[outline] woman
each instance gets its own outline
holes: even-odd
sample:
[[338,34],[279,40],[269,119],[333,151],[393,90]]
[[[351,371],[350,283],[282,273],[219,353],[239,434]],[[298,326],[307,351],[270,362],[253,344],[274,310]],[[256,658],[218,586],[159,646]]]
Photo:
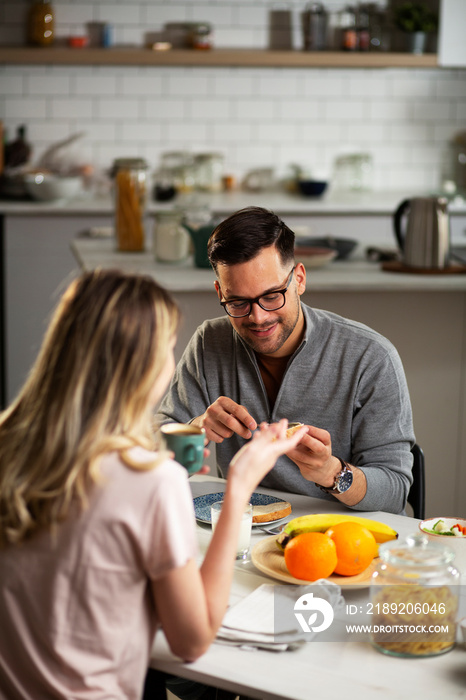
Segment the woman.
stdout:
[[173,351],[179,315],[172,298],[150,278],[111,271],[86,273],[70,285],[54,314],[36,362],[19,396],[0,418],[0,698],[140,698],[156,627],[162,625],[171,650],[187,662],[203,654],[214,639],[227,605],[242,509],[255,487],[274,464],[278,456],[296,445],[303,431],[285,439],[286,421],[264,429],[233,458],[226,487],[224,509],[200,570],[196,564],[196,539],[192,499],[185,470],[157,447],[152,422],[153,409],[165,391],[174,369]]

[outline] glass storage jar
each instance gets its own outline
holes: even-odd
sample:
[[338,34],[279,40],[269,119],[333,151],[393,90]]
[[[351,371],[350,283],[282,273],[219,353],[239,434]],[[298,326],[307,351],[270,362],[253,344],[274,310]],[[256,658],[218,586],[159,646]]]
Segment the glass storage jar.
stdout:
[[223,154],[219,153],[200,153],[195,156],[194,164],[195,172],[195,181],[197,189],[210,192],[218,192],[222,190],[223,184],[222,180],[223,176],[224,160]]
[[336,157],[334,164],[334,171],[332,181],[332,185],[335,190],[350,191],[370,191],[373,187],[373,162],[372,155],[368,153],[349,153]]
[[193,23],[190,28],[190,43],[192,48],[199,50],[209,50],[212,46],[212,27],[210,23],[206,22],[201,22],[199,23]]
[[121,158],[115,160],[113,166],[113,173],[115,180],[115,228],[117,247],[119,251],[144,251],[144,216],[147,199],[147,162],[141,158]]
[[160,169],[166,180],[170,180],[175,190],[175,193],[187,193],[192,191],[194,187],[194,162],[192,154],[186,151],[175,151],[171,152],[165,152],[161,154]]
[[454,553],[451,549],[431,542],[424,535],[412,535],[400,540],[387,542],[379,546],[379,559],[371,581],[371,642],[382,653],[399,657],[419,657],[434,656],[448,652],[455,645],[460,578],[460,574],[452,564]]
[[38,0],[33,2],[29,10],[28,19],[28,42],[33,45],[38,46],[48,46],[53,43],[54,37],[54,17],[52,5],[48,0]]
[[153,248],[155,259],[162,262],[169,263],[179,263],[186,260],[190,252],[191,239],[186,229],[182,224],[183,218],[183,212],[172,210],[160,211],[155,214],[153,237]]
[[304,49],[309,51],[320,50],[325,50],[327,47],[327,36],[328,14],[322,3],[312,3],[306,6],[305,10],[301,13],[301,20],[303,35],[303,39]]

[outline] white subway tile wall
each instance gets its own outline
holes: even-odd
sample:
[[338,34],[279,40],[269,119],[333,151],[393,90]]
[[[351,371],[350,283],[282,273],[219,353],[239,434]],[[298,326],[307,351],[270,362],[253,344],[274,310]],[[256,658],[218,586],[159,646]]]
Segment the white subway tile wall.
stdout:
[[[225,170],[241,178],[248,169],[272,165],[280,175],[292,162],[328,174],[337,155],[350,149],[370,151],[374,158],[374,188],[437,188],[441,180],[449,141],[456,133],[466,129],[466,69],[331,69],[109,66],[37,66],[0,65],[0,115],[10,139],[20,124],[26,124],[36,158],[54,142],[81,130],[86,133],[79,146],[82,159],[107,169],[115,157],[134,155],[145,156],[156,169],[161,153],[168,150],[219,151],[225,155]],[[214,26],[214,42],[217,47],[267,48],[268,38],[268,14],[275,4],[269,0],[184,0],[52,0],[55,15],[57,42],[70,35],[86,33],[88,22],[110,22],[114,27],[115,44],[144,45],[147,33],[161,31],[167,23],[209,20]],[[0,45],[24,45],[28,0],[0,0]],[[294,48],[302,48],[299,18],[305,0],[288,0],[294,23]],[[347,2],[325,2],[328,11],[336,12]]]

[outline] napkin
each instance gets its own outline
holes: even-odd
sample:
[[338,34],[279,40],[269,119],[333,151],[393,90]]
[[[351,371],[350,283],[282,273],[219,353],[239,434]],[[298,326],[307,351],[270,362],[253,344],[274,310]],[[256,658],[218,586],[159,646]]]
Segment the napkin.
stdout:
[[293,611],[296,602],[303,594],[310,593],[329,602],[335,612],[345,606],[340,587],[333,583],[322,579],[311,585],[299,586],[263,584],[239,602],[227,610],[216,638],[216,643],[233,645],[248,648],[256,648],[274,651],[283,651],[292,649],[312,639],[316,633],[304,632]]

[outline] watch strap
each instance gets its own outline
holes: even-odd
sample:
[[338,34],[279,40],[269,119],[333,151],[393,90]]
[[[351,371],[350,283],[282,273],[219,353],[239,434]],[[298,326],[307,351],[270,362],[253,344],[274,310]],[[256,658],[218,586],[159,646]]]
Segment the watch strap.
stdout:
[[348,463],[341,458],[337,457],[341,464],[342,468],[335,477],[334,484],[332,488],[328,487],[324,487],[320,485],[318,485],[321,490],[326,493],[333,495],[337,495],[345,492],[338,489],[337,485],[340,479],[345,473],[352,472],[352,470]]

